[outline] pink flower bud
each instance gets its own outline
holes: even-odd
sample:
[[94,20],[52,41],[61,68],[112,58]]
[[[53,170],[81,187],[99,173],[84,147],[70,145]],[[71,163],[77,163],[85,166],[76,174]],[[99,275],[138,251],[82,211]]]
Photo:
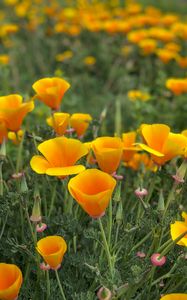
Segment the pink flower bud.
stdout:
[[151,257],[151,261],[154,266],[160,266],[164,265],[166,261],[166,257],[164,256],[163,256],[160,258],[159,259],[160,255],[159,253],[154,253]]
[[177,175],[172,175],[172,177],[175,181],[177,184],[184,183],[184,179],[179,176],[176,174]]
[[40,264],[40,269],[45,271],[50,270],[50,266],[47,264],[45,264],[44,262]]
[[120,175],[115,172],[111,174],[116,180],[122,180],[123,179],[123,175]]
[[24,176],[24,172],[17,172],[19,173],[15,173],[10,176],[14,179],[19,179],[23,177]]
[[143,252],[139,251],[135,254],[138,256],[136,257],[145,258],[146,254]]
[[135,191],[135,195],[140,198],[145,197],[148,193],[148,191],[144,188],[140,189],[142,188],[137,188]]
[[40,233],[44,231],[47,227],[48,226],[44,223],[40,223],[42,224],[37,224],[36,227],[36,231]]

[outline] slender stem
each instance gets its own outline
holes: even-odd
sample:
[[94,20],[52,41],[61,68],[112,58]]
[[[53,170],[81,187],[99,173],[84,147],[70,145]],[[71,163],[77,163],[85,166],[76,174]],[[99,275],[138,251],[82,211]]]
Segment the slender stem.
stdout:
[[55,272],[56,277],[60,290],[62,297],[63,300],[67,300],[66,299],[62,286],[59,278],[58,272],[56,269]]
[[9,211],[8,211],[5,217],[4,221],[0,234],[0,241],[2,237],[4,232],[5,226],[7,222]]
[[0,196],[3,196],[3,178],[2,171],[3,161],[4,160],[0,161]]
[[111,237],[112,225],[112,199],[109,203],[109,207],[108,222],[108,240],[109,250],[110,248]]
[[55,198],[56,194],[56,189],[57,183],[55,183],[52,191],[51,200],[50,206],[49,210],[48,217],[50,217],[54,207]]
[[137,243],[131,250],[131,253],[133,251],[143,244],[146,240],[150,238],[152,234],[151,230],[142,240],[139,240],[141,241]]
[[102,223],[101,218],[98,219],[101,232],[102,237],[103,239],[104,247],[106,254],[108,262],[109,268],[110,268],[110,272],[113,279],[113,266],[110,252],[106,237]]
[[164,219],[165,216],[168,208],[170,204],[174,197],[174,195],[177,185],[178,184],[174,183],[172,188],[168,196],[165,206],[165,210],[164,210],[162,218]]
[[47,269],[46,273],[47,287],[47,300],[49,300],[50,294],[50,281],[49,276],[49,272]]

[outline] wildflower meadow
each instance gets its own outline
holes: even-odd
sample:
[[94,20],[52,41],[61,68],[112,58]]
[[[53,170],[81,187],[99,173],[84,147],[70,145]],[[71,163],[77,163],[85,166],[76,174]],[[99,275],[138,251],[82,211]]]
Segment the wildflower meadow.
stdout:
[[0,0],[0,300],[187,300],[187,96],[187,2],[183,0],[41,0]]

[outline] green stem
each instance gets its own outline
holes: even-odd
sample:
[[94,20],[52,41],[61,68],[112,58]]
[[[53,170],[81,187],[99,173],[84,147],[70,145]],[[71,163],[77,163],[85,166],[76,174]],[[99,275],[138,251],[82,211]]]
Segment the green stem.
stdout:
[[113,277],[113,266],[110,252],[106,237],[102,223],[101,218],[98,219],[100,228],[103,241],[104,247],[106,254],[107,258],[110,271],[112,279]]
[[141,241],[137,243],[131,250],[131,252],[138,248],[140,246],[147,240],[151,237],[152,233],[151,231],[141,240],[139,240]]
[[9,211],[8,211],[5,217],[3,225],[1,230],[0,237],[0,241],[2,237],[4,232],[5,227],[7,222]]
[[50,294],[50,281],[49,276],[49,272],[47,269],[46,273],[47,287],[47,300],[49,300]]
[[112,225],[112,199],[109,203],[109,207],[108,222],[108,240],[109,250],[110,248],[111,239]]
[[165,207],[162,218],[164,219],[168,208],[171,202],[174,198],[174,195],[177,185],[178,184],[174,183],[172,188],[169,194],[166,202]]
[[62,286],[59,278],[58,272],[56,269],[55,272],[56,277],[60,290],[62,297],[63,300],[67,300],[66,299]]

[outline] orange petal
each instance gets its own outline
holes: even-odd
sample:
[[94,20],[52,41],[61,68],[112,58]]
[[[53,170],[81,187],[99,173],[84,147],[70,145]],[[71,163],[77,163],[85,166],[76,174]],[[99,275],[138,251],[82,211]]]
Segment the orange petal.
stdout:
[[54,113],[52,116],[52,117],[47,118],[46,121],[48,125],[54,128],[55,132],[59,135],[63,135],[65,132],[67,128],[69,121],[70,114],[66,113]]
[[78,136],[82,136],[84,134],[88,127],[90,122],[92,119],[92,117],[88,114],[86,114],[76,113],[72,115],[70,119],[70,124],[72,128],[74,128]]
[[162,300],[187,300],[187,294],[183,294],[179,293],[181,294],[177,293],[172,293],[174,294],[169,294],[164,296],[159,299]]
[[156,155],[154,156],[163,157],[164,155],[164,154],[160,152],[153,149],[146,145],[141,143],[137,143],[138,147],[139,146],[144,150],[150,153]]
[[[171,236],[173,240],[177,239],[180,235],[186,231],[187,231],[187,226],[185,222],[177,221],[175,221],[175,223],[170,225],[170,228]],[[178,245],[187,246],[187,233],[183,238],[179,239],[181,240],[177,242]]]
[[19,293],[20,288],[23,280],[21,271],[17,266],[12,264],[0,263],[0,279],[1,277],[0,284],[0,299],[5,300],[15,300],[17,297]]
[[82,165],[74,165],[76,166],[63,167],[49,168],[46,170],[46,174],[52,176],[66,176],[70,175],[77,174],[85,170],[85,167]]
[[45,174],[47,169],[51,167],[48,161],[44,158],[42,156],[36,155],[37,156],[33,156],[30,162],[31,167],[36,173],[41,174]]

